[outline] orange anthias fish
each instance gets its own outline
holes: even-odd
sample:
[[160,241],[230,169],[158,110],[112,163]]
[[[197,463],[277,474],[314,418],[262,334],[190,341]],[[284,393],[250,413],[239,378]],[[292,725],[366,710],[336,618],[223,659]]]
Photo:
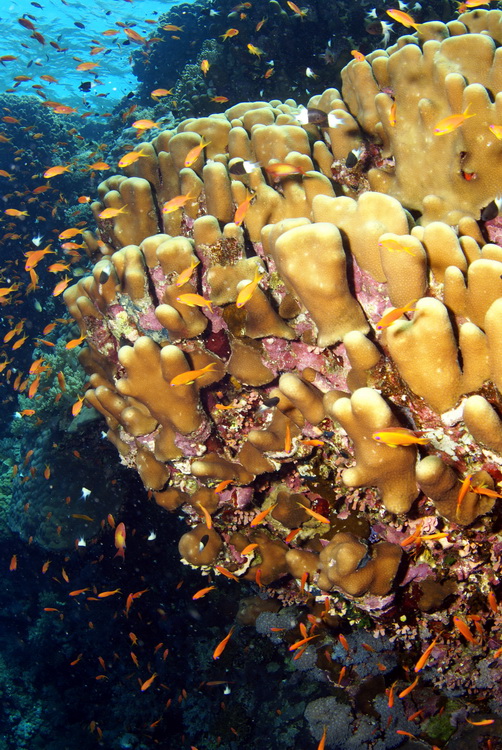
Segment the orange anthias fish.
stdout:
[[151,686],[157,675],[157,673],[154,673],[150,678],[141,684],[141,691],[143,692],[145,691]]
[[58,283],[54,288],[53,293],[52,291],[53,296],[58,296],[63,293],[72,279],[68,276],[67,276],[59,282]]
[[274,510],[277,505],[277,502],[259,513],[254,517],[250,523],[250,526],[254,527],[262,523],[270,512]]
[[216,367],[216,363],[212,362],[203,368],[195,370],[190,370],[180,374],[174,377],[170,382],[170,386],[189,385],[193,384],[195,380],[210,372],[212,372],[214,367]]
[[159,124],[151,120],[147,119],[142,119],[136,121],[132,123],[132,127],[141,130],[145,130],[155,128],[160,128]]
[[204,138],[202,138],[201,143],[190,150],[187,155],[184,161],[184,166],[188,168],[192,166],[198,158],[201,153],[202,153],[203,149],[211,143],[211,141],[204,141]]
[[233,221],[237,226],[241,226],[243,222],[249,207],[252,201],[256,194],[249,194],[244,200],[238,207],[235,212]]
[[433,131],[436,136],[447,134],[455,130],[463,124],[466,119],[476,116],[476,113],[468,114],[469,104],[462,114],[455,114],[442,119],[437,124]]
[[203,59],[201,63],[200,68],[204,75],[204,78],[209,70],[210,66],[210,65],[209,61],[207,59]]
[[327,734],[327,726],[324,726],[322,735],[318,745],[317,750],[324,750]]
[[412,312],[416,309],[412,306],[417,302],[414,300],[401,307],[397,308],[387,313],[380,319],[376,325],[377,331],[387,327],[400,318],[404,313],[408,312]]
[[97,67],[99,67],[99,63],[89,62],[86,62],[79,64],[76,68],[77,71],[85,72],[93,69]]
[[411,251],[411,248],[400,241],[393,238],[388,238],[379,242],[378,246],[383,248],[391,252],[398,252],[403,251],[413,256],[416,254]]
[[121,169],[122,168],[129,166],[135,162],[140,158],[147,155],[141,151],[131,151],[127,153],[119,160],[118,165]]
[[111,207],[106,208],[98,214],[98,218],[105,220],[114,218],[123,212],[127,213],[128,204],[126,204],[119,209]]
[[192,596],[193,601],[203,597],[212,590],[213,590],[217,587],[214,586],[211,586],[200,589]]
[[322,523],[329,524],[331,523],[329,519],[317,512],[310,508],[305,506],[301,503],[296,503],[309,515],[316,520]]
[[76,339],[73,339],[67,342],[65,346],[66,349],[71,349],[75,348],[81,344],[85,339],[88,333],[84,333],[82,336]]
[[115,532],[114,543],[117,550],[115,557],[118,556],[125,560],[126,534],[125,524],[122,522],[117,525]]
[[414,670],[416,673],[422,670],[426,664],[437,642],[437,637],[426,649],[422,655],[418,660],[414,668]]
[[454,616],[453,621],[454,625],[461,634],[471,643],[476,645],[476,641],[472,633],[467,625],[458,617]]
[[417,31],[420,25],[421,24],[417,24],[413,18],[408,14],[400,10],[394,9],[390,9],[385,11],[393,20],[403,25],[407,28],[413,28]]
[[177,279],[175,283],[176,287],[180,287],[189,281],[192,275],[195,268],[200,262],[200,260],[196,258],[193,258],[189,267],[180,272]]
[[232,635],[234,630],[233,626],[225,637],[216,647],[213,653],[213,659],[217,659],[220,657]]
[[230,28],[222,35],[220,35],[223,41],[224,41],[228,38],[230,38],[234,37],[239,34],[239,30],[234,28]]
[[55,254],[55,251],[50,250],[50,244],[43,249],[32,251],[24,254],[27,259],[25,263],[25,270],[28,271],[36,267],[36,266],[45,255],[50,254]]
[[258,265],[255,270],[255,274],[254,279],[241,288],[237,296],[236,303],[236,307],[240,309],[242,307],[249,301],[256,290],[260,282],[263,278],[265,274],[260,272]]
[[372,434],[372,438],[376,441],[384,444],[389,447],[406,446],[417,444],[424,445],[430,442],[429,438],[420,437],[413,431],[409,429],[400,427],[392,427],[386,428]]
[[71,239],[82,232],[82,228],[72,227],[62,231],[57,237],[61,240]]
[[275,163],[267,166],[265,170],[273,179],[278,180],[292,176],[298,175],[307,176],[307,173],[302,168],[292,165],[285,163]]
[[212,311],[212,302],[200,295],[195,293],[185,293],[187,294],[182,294],[177,297],[176,300],[181,303],[187,305],[191,307],[207,307],[211,313]]
[[43,177],[49,179],[53,177],[57,176],[65,172],[70,172],[70,166],[57,165],[50,168],[44,172]]
[[171,90],[161,88],[157,88],[150,93],[150,96],[154,99],[158,99],[158,98],[173,94],[173,91]]
[[355,49],[353,49],[352,51],[351,49],[351,54],[355,59],[357,61],[365,61],[366,58],[365,57],[362,53]]
[[299,15],[302,19],[307,16],[307,11],[303,11],[305,10],[299,8],[299,6],[295,4],[292,0],[287,0],[287,4],[292,11],[297,15]]
[[182,208],[189,200],[196,198],[189,193],[188,194],[176,196],[176,197],[171,199],[164,204],[162,211],[165,214],[169,214],[174,212]]

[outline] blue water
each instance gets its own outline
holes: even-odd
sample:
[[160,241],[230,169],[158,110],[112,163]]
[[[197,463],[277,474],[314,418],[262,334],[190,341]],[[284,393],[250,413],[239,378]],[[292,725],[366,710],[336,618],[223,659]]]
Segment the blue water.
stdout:
[[[27,0],[17,0],[1,6],[0,29],[2,40],[0,56],[13,55],[18,59],[0,65],[0,92],[12,88],[15,76],[25,75],[33,79],[22,83],[14,90],[20,94],[34,94],[33,85],[42,85],[47,98],[77,108],[80,114],[89,111],[101,114],[111,110],[116,102],[135,88],[137,81],[131,70],[130,55],[143,45],[134,43],[123,44],[129,40],[117,22],[125,24],[146,38],[153,37],[159,16],[168,11],[176,2],[141,0],[133,3],[126,0],[93,0],[89,2],[74,0],[45,0],[35,4]],[[26,13],[38,32],[44,37],[45,44],[32,37],[33,31],[23,27],[17,20]],[[80,72],[75,69],[80,62],[97,62],[101,66],[90,72]],[[79,92],[79,84],[90,81],[93,85],[89,93]],[[59,79],[57,83],[47,82],[40,78],[43,74]],[[110,29],[120,31],[116,36],[105,36],[102,32]],[[103,51],[95,55],[90,54],[91,47],[106,47]],[[67,51],[60,52],[49,43],[54,42]],[[83,24],[85,28],[80,28],[74,23]],[[156,23],[147,23],[146,18]]]

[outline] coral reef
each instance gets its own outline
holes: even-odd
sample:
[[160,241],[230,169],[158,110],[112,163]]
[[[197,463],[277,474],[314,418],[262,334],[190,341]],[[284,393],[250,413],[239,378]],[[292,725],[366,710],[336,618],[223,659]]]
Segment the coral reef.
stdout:
[[[434,658],[444,649],[446,627],[454,614],[469,617],[473,604],[490,619],[491,639],[478,647],[485,658],[500,645],[501,614],[485,600],[500,584],[498,509],[502,431],[501,287],[502,249],[488,239],[480,211],[497,197],[501,147],[490,125],[502,128],[493,13],[474,11],[449,24],[427,23],[386,51],[379,50],[344,68],[342,92],[331,89],[309,100],[308,109],[337,119],[300,124],[301,114],[295,100],[242,102],[217,115],[188,119],[135,148],[143,157],[101,183],[92,208],[100,236],[88,242],[94,271],[65,292],[65,303],[87,341],[79,359],[91,378],[86,400],[106,417],[109,438],[126,466],[135,468],[161,507],[184,510],[189,529],[178,542],[183,561],[205,573],[252,581],[287,603],[325,604],[324,618],[351,611],[354,625],[366,616],[388,618],[398,595],[427,623],[385,622],[386,632],[410,648],[419,640],[441,640]],[[456,114],[458,123],[443,136],[433,133],[437,123]],[[471,669],[468,690],[483,683],[483,675]]]

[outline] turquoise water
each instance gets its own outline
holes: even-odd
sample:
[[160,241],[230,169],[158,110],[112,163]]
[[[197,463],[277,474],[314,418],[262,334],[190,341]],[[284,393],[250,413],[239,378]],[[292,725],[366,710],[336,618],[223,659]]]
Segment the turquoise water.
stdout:
[[[32,79],[22,83],[14,90],[20,94],[34,94],[33,85],[41,85],[47,97],[79,109],[79,113],[91,110],[100,114],[110,110],[116,102],[133,90],[137,83],[129,62],[130,54],[140,48],[142,44],[131,43],[118,23],[124,24],[146,38],[153,35],[159,16],[167,12],[176,3],[139,0],[133,3],[125,0],[99,0],[89,3],[72,0],[45,0],[39,4],[21,0],[4,4],[0,17],[0,28],[2,35],[2,51],[0,56],[13,55],[18,59],[0,64],[0,91],[9,90],[15,84],[14,77],[22,74]],[[41,34],[45,44],[32,37],[33,31],[19,24],[18,19],[24,16],[33,23],[37,32]],[[74,57],[84,62],[98,62],[100,67],[91,72],[80,72],[75,69],[79,63]],[[79,84],[91,81],[92,87],[89,93],[79,92]],[[40,75],[49,75],[57,79],[57,84],[40,79]],[[109,29],[119,31],[115,36],[107,36],[102,33]],[[103,51],[95,55],[90,54],[91,48],[104,47]],[[63,51],[56,49],[50,42],[57,44]],[[146,18],[156,23],[147,23]]]

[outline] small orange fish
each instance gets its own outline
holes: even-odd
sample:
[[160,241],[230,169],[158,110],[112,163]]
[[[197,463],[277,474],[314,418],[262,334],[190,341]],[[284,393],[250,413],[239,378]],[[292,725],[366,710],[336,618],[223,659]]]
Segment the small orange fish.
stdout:
[[26,211],[21,211],[17,209],[12,208],[8,208],[3,212],[9,216],[17,217],[24,216],[28,216],[28,212]]
[[66,349],[71,349],[75,348],[81,344],[85,339],[87,337],[87,333],[84,333],[82,336],[76,339],[73,339],[67,342],[65,346]]
[[76,227],[72,227],[62,231],[58,236],[58,239],[63,240],[71,239],[77,235],[82,233],[82,229]]
[[13,554],[10,561],[9,570],[11,571],[15,571],[17,568],[17,555],[15,554]]
[[90,171],[91,170],[99,171],[106,170],[110,169],[110,165],[106,164],[108,163],[102,161],[98,161],[88,166],[86,169]]
[[492,124],[488,126],[488,127],[497,138],[498,139],[502,139],[502,125],[498,125]]
[[237,226],[241,226],[243,222],[250,205],[252,201],[256,194],[249,194],[245,199],[238,207],[235,212],[233,221]]
[[287,0],[287,4],[292,11],[297,15],[299,15],[302,19],[306,17],[308,12],[304,10],[299,8],[299,6],[295,4],[292,0]]
[[211,313],[212,311],[212,305],[211,301],[205,298],[198,294],[192,293],[188,293],[186,294],[182,294],[176,298],[177,301],[182,303],[191,307],[197,306],[198,307],[207,307]]
[[471,643],[476,645],[476,641],[472,633],[467,625],[458,617],[454,616],[453,621],[454,625],[461,634]]
[[233,573],[229,571],[225,568],[221,566],[217,565],[215,565],[215,569],[220,573],[226,577],[233,580],[238,581],[239,581],[239,578]]
[[120,589],[114,589],[116,590],[105,591],[98,594],[98,598],[107,598],[121,592]]
[[487,598],[488,603],[491,610],[494,614],[497,614],[498,610],[498,605],[497,600],[493,591],[490,591]]
[[398,697],[401,699],[403,698],[411,692],[417,685],[419,680],[419,676],[417,676],[415,680],[409,685],[399,693]]
[[414,668],[414,670],[416,673],[422,670],[426,664],[431,653],[435,646],[437,642],[437,637],[426,649],[422,655],[418,660]]
[[106,208],[98,214],[98,218],[105,220],[114,218],[120,214],[127,213],[128,204],[126,204],[119,209],[111,207]]
[[69,592],[69,596],[77,596],[90,590],[89,587],[88,587],[76,590]]
[[254,293],[260,282],[266,274],[260,272],[258,265],[255,270],[255,275],[252,281],[248,282],[246,285],[241,288],[237,296],[236,303],[236,307],[240,309],[242,307],[249,301]]
[[490,725],[494,723],[495,719],[486,719],[478,721],[472,721],[467,718],[466,717],[466,721],[470,724],[474,726],[486,726]]
[[473,474],[468,474],[463,481],[457,498],[456,509],[456,514],[458,518],[461,505],[463,500],[468,492],[470,488],[470,482],[472,478]]
[[218,95],[210,98],[210,101],[212,101],[216,103],[225,103],[229,101],[228,97],[222,95]]
[[205,77],[210,68],[210,64],[208,60],[207,59],[203,59],[201,63],[200,68],[203,73],[204,77]]
[[377,331],[387,327],[400,318],[404,313],[408,312],[412,312],[416,309],[413,306],[417,300],[413,300],[402,307],[397,308],[387,313],[380,319],[376,325]]
[[222,35],[220,35],[223,41],[224,41],[228,38],[230,38],[234,37],[239,34],[239,30],[234,28],[230,28]]
[[356,61],[365,61],[366,58],[365,57],[362,53],[355,49],[354,49],[350,52],[353,57],[354,57]]
[[398,251],[396,252],[403,251],[415,257],[415,255],[408,246],[405,245],[400,241],[393,238],[388,238],[382,241],[379,241],[378,246],[383,248],[391,252]]
[[408,28],[413,27],[416,31],[420,25],[416,23],[412,17],[408,14],[400,10],[394,9],[390,9],[385,11],[392,19]]
[[310,508],[305,506],[301,503],[297,502],[298,505],[308,514],[315,519],[322,523],[330,525],[330,520],[324,516]]
[[204,141],[204,138],[202,138],[201,143],[190,150],[187,155],[184,161],[184,166],[188,168],[192,166],[198,158],[201,153],[205,147],[211,143],[211,141]]
[[250,523],[250,526],[254,527],[262,523],[270,512],[277,506],[277,502],[259,513],[254,517]]
[[218,494],[224,491],[234,480],[232,479],[226,479],[228,480],[224,480],[217,485],[214,489],[214,492]]
[[260,546],[256,543],[250,543],[242,550],[240,554],[243,556],[247,556],[248,555]]
[[79,64],[76,68],[77,71],[84,72],[91,70],[97,67],[99,67],[99,63],[88,62],[84,62],[84,63]]
[[199,590],[192,596],[193,601],[203,597],[212,590],[213,590],[217,587],[214,586],[210,586]]
[[289,651],[292,651],[297,649],[309,642],[313,639],[319,637],[320,634],[315,634],[315,635],[307,637],[305,637],[289,646]]
[[286,163],[276,163],[266,166],[265,170],[273,179],[278,180],[288,177],[298,175],[307,176],[307,173],[302,169]]
[[164,214],[168,214],[172,213],[177,210],[181,209],[189,200],[196,198],[189,193],[188,194],[176,196],[176,197],[171,199],[164,204],[162,211]]
[[71,411],[73,416],[76,417],[80,412],[83,406],[83,403],[85,399],[85,395],[83,396],[79,396],[77,400],[72,406]]
[[72,279],[68,276],[67,276],[59,282],[58,283],[54,288],[52,292],[53,296],[58,296],[63,293]]
[[175,283],[176,287],[180,287],[189,281],[193,273],[193,270],[200,264],[200,260],[196,258],[193,258],[189,267],[180,272],[177,279]]
[[145,130],[155,128],[160,128],[160,125],[148,119],[142,119],[136,121],[132,123],[132,127],[141,130]]
[[151,686],[157,675],[157,673],[154,673],[150,678],[141,684],[141,691],[143,692],[145,691]]
[[212,362],[203,368],[195,370],[190,370],[180,374],[174,377],[170,382],[170,386],[189,385],[193,384],[195,380],[199,378],[212,371],[216,367],[216,363]]
[[126,531],[125,524],[122,522],[117,525],[115,532],[114,543],[117,550],[115,557],[119,556],[123,559],[125,559],[126,536]]
[[229,632],[225,637],[216,647],[213,653],[213,658],[214,660],[219,658],[227,645],[234,631],[234,627],[232,627]]
[[288,533],[284,540],[288,545],[301,530],[301,528],[296,528],[298,529],[294,529]]
[[396,427],[392,427],[386,428],[372,434],[372,438],[376,441],[381,443],[389,447],[407,446],[415,444],[425,445],[429,443],[430,439],[417,436],[415,432],[406,428]]
[[43,177],[49,179],[53,177],[57,176],[65,172],[70,172],[70,166],[57,165],[50,168],[44,172]]
[[327,736],[327,726],[323,726],[323,732],[316,750],[325,750],[325,744]]
[[137,151],[133,150],[128,152],[122,156],[118,163],[118,167],[123,168],[129,166],[137,161],[140,158],[148,155],[141,151]]
[[476,116],[475,113],[471,114],[468,114],[469,104],[463,113],[449,116],[439,121],[433,131],[436,136],[448,134],[455,130],[463,124],[466,119]]

